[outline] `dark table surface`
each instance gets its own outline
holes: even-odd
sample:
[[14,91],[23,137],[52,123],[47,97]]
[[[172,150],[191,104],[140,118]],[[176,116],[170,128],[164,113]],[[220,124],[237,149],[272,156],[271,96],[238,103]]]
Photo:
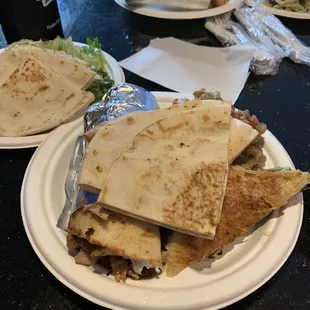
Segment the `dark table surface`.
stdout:
[[[23,227],[20,211],[20,190],[25,170],[35,149],[23,150],[0,150],[0,205],[1,209],[0,222],[0,309],[6,310],[15,309],[102,309],[84,299],[70,290],[53,277],[36,256],[29,243]],[[119,7],[111,0],[60,0],[59,3],[65,36],[72,36],[75,41],[84,42],[87,37],[98,37],[104,49],[118,60],[122,60],[148,45],[150,38],[172,36],[193,42],[205,38],[204,45],[217,45],[216,40],[203,29],[203,20],[183,21],[158,20],[133,14]],[[310,68],[295,64],[285,59],[277,76],[267,77],[251,75],[236,104],[239,109],[248,108],[262,120],[268,124],[269,128],[286,148],[297,168],[310,171]],[[285,264],[275,276],[257,291],[226,309],[280,309],[284,310],[301,309],[310,309],[310,193],[304,192],[305,210],[302,229],[296,247]],[[310,47],[310,21],[282,19],[284,23]],[[165,91],[163,87],[141,78],[129,72],[125,72],[127,81],[143,86],[150,90]],[[0,33],[0,47],[5,47],[5,40]]]

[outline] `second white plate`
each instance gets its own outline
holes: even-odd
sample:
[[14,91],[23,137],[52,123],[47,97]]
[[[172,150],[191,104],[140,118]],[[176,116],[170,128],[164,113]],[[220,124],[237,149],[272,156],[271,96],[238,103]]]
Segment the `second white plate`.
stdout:
[[[218,309],[238,301],[258,288],[274,275],[284,263],[293,249],[299,234],[302,221],[303,211],[302,195],[298,194],[290,202],[290,207],[274,212],[265,223],[242,241],[238,240],[224,249],[225,255],[217,260],[208,260],[199,264],[194,264],[173,278],[166,277],[164,272],[157,278],[146,280],[136,281],[128,279],[126,283],[116,283],[112,276],[106,276],[94,273],[92,269],[74,263],[74,258],[69,255],[66,246],[66,234],[55,226],[65,201],[64,184],[72,152],[77,136],[83,133],[83,126],[80,119],[67,125],[57,128],[37,149],[27,169],[23,182],[21,196],[21,210],[24,226],[31,245],[42,262],[56,278],[77,293],[95,303],[113,309],[134,309],[139,310],[154,309],[185,310]],[[267,157],[267,167],[284,166],[293,167],[292,161],[281,144],[268,130],[264,135],[265,139],[264,152]],[[166,107],[176,98],[188,97],[187,95],[174,93],[154,93],[161,107]]]
[[138,8],[134,8],[128,5],[125,0],[115,0],[115,2],[124,8],[135,13],[146,16],[167,19],[195,19],[204,18],[208,17],[215,16],[229,12],[235,9],[243,0],[229,0],[227,4],[219,7],[206,10],[191,10],[187,11],[167,10],[161,8],[157,8],[152,6],[142,6]]
[[[45,133],[41,134],[33,135],[22,137],[4,137],[0,136],[0,149],[17,149],[35,147],[39,145],[44,139],[46,139],[49,133]],[[107,61],[109,69],[109,74],[111,78],[115,81],[115,84],[125,82],[125,77],[122,69],[119,65],[117,61],[109,54],[103,51],[102,51]],[[75,42],[75,44],[81,46],[86,45],[81,43]],[[0,49],[0,53],[4,52],[5,49]]]
[[295,12],[284,10],[274,8],[264,5],[265,9],[270,13],[275,15],[289,18],[298,19],[306,19],[310,20],[310,12]]

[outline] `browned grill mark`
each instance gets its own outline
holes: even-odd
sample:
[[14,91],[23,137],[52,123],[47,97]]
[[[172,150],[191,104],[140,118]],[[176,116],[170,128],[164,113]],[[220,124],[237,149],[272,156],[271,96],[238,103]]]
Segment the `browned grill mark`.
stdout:
[[102,173],[103,172],[103,168],[99,165],[98,166],[97,164],[96,169],[98,173]]
[[207,123],[210,119],[208,115],[206,114],[204,114],[202,118],[204,122],[206,122]]
[[160,131],[167,133],[166,132],[176,131],[174,130],[179,129],[189,124],[187,123],[189,122],[180,122],[177,124],[173,126],[165,128],[164,126],[163,128],[162,121],[158,121],[158,124]]
[[230,124],[225,122],[220,121],[216,121],[212,123],[217,127],[222,128],[229,128],[230,126]]
[[48,85],[43,85],[45,86],[41,86],[38,90],[38,92],[47,90],[49,87]]
[[203,231],[206,224],[208,222],[212,225],[217,225],[218,221],[218,214],[223,194],[226,169],[226,162],[218,162],[220,163],[203,164],[197,169],[194,170],[188,177],[188,184],[180,194],[176,198],[172,204],[167,204],[164,208],[163,218],[166,223],[175,226],[182,227],[186,229],[200,231],[203,233],[208,233],[207,231]]
[[132,117],[127,117],[127,119],[126,119],[128,124],[132,124],[134,122],[134,118]]
[[109,135],[109,130],[108,132],[107,128],[105,128],[106,130],[102,132],[101,136],[104,137]]
[[144,179],[152,177],[154,175],[150,172],[148,172],[144,173],[141,177],[141,179]]
[[67,100],[68,100],[74,97],[74,94],[73,93],[69,95],[66,99]]

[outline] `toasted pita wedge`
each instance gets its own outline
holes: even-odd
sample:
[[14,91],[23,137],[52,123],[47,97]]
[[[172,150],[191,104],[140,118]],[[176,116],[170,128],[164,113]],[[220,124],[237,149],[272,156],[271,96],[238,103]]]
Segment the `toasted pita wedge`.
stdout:
[[173,232],[166,247],[168,251],[168,262],[166,272],[167,276],[172,277],[176,275],[187,267],[191,263],[201,261],[208,257],[212,254],[219,251],[238,237],[246,235],[248,230],[267,216],[274,210],[284,206],[290,198],[302,190],[309,182],[309,174],[298,171],[284,172],[251,171],[238,167],[230,167],[228,175],[228,179],[221,217],[214,240],[208,240],[187,235],[177,232]]
[[105,123],[96,127],[93,131],[88,132],[88,141],[94,133],[96,134],[89,144],[80,174],[79,181],[79,185],[85,190],[98,194],[101,190],[108,171],[117,157],[130,146],[136,134],[146,127],[159,120],[178,113],[185,110],[190,110],[203,105],[201,101],[193,101],[180,105],[174,105],[168,108],[146,112],[141,111],[133,113]]
[[81,91],[78,87],[56,73],[47,68],[45,65],[33,58],[28,58],[20,67],[13,72],[9,78],[0,88],[0,136],[24,136],[39,133],[51,129],[72,118],[85,109],[94,99],[94,95],[89,92]]
[[80,60],[73,58],[62,52],[55,51],[32,47],[24,46],[16,46],[5,52],[0,54],[0,86],[4,83],[15,70],[26,60],[31,57],[39,61],[51,70],[68,79],[68,80],[79,88],[84,90],[91,84],[97,74],[91,70]]
[[160,268],[162,267],[161,254],[161,244],[158,226],[123,216],[112,213],[97,205],[88,205],[76,211],[71,215],[68,227],[68,231],[72,234],[84,239],[88,240],[91,244],[103,247],[106,253],[102,252],[101,255],[112,255],[125,257],[129,259],[143,261]]
[[[121,153],[127,149],[132,140],[134,135],[144,128],[156,121],[166,116],[179,113],[181,111],[196,108],[210,104],[221,103],[222,101],[207,100],[201,101],[196,99],[185,104],[174,105],[170,108],[147,112],[136,112],[101,124],[85,133],[85,137],[90,143],[82,168],[79,181],[79,185],[86,190],[98,194],[101,190],[105,178],[108,170],[114,161]],[[232,118],[229,142],[229,163],[232,163],[237,156],[259,136],[259,133],[249,125],[237,119]],[[92,140],[96,136],[96,138]]]
[[[121,152],[126,150],[131,142],[134,135],[144,128],[156,121],[170,115],[179,113],[181,111],[196,108],[210,104],[220,103],[223,101],[207,100],[201,101],[196,99],[185,104],[172,105],[170,108],[147,112],[136,112],[101,124],[85,133],[86,138],[90,143],[84,162],[80,176],[79,185],[88,191],[98,194],[101,190],[105,178],[108,170],[113,162]],[[232,163],[237,156],[259,136],[259,133],[250,126],[239,120],[232,118],[231,125],[229,148],[229,163]],[[96,139],[91,141],[97,133]]]
[[128,215],[166,227],[206,238],[214,238],[216,227],[219,221],[222,203],[226,185],[226,176],[228,168],[228,147],[229,141],[231,104],[226,102],[220,104],[203,106],[192,110],[184,111],[154,123],[141,131],[134,139],[128,151],[122,153],[113,163],[104,182],[103,188],[97,201],[110,210]]

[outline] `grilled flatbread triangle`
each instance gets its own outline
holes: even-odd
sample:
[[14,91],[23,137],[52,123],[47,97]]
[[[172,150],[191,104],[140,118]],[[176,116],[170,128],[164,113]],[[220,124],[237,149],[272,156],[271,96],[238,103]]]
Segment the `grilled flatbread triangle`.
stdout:
[[141,111],[126,115],[108,122],[106,122],[99,126],[100,130],[96,130],[96,134],[89,144],[80,174],[79,181],[79,185],[84,189],[90,192],[96,193],[100,192],[109,169],[117,157],[130,146],[136,134],[137,134],[146,127],[159,120],[182,111],[185,110],[190,110],[202,105],[201,101],[197,102],[193,101],[188,103],[180,105],[174,105],[169,108],[145,112]]
[[192,263],[201,261],[213,254],[223,249],[223,247],[235,240],[236,238],[247,234],[248,229],[252,227],[270,214],[274,210],[284,206],[290,198],[302,190],[309,182],[309,174],[298,171],[284,172],[250,171],[239,167],[231,167],[229,170],[226,190],[221,217],[214,240],[208,240],[187,235],[177,232],[173,232],[166,247],[168,251],[168,262],[166,272],[167,276],[172,277],[176,275]]
[[120,215],[114,214],[95,204],[85,206],[77,210],[71,215],[68,227],[70,233],[84,239],[88,240],[91,244],[101,246],[106,250],[106,254],[102,251],[102,255],[111,255],[120,256],[135,260],[143,261],[153,265],[158,268],[162,267],[161,254],[161,245],[159,231],[159,227],[155,225]]
[[145,220],[163,226],[205,238],[213,238],[220,217],[221,207],[224,195],[228,165],[228,148],[229,140],[231,103],[224,102],[220,104],[203,106],[192,110],[184,111],[154,123],[141,131],[134,139],[128,151],[124,152],[115,160],[108,173],[98,199],[108,209]]
[[[90,142],[80,175],[79,180],[79,185],[86,190],[95,193],[99,193],[102,187],[108,171],[113,162],[123,151],[127,150],[135,135],[144,128],[161,119],[180,112],[184,110],[192,109],[207,105],[219,104],[223,101],[208,100],[202,101],[195,99],[195,100],[182,104],[173,105],[169,108],[146,112],[137,112],[100,124],[85,134],[86,139]],[[260,134],[250,126],[237,119],[231,119],[231,126],[229,148],[229,161],[230,163]]]
[[72,118],[85,109],[94,99],[94,95],[89,92],[82,91],[76,86],[63,77],[52,71],[43,64],[33,58],[28,58],[20,67],[13,72],[9,78],[0,88],[0,136],[24,136],[39,133],[51,129]]
[[76,59],[62,52],[43,49],[34,47],[22,46],[16,46],[0,54],[0,87],[4,82],[27,58],[31,57],[41,62],[51,70],[68,79],[72,83],[81,89],[86,89],[91,84],[97,74],[88,68],[87,67],[85,62]]

